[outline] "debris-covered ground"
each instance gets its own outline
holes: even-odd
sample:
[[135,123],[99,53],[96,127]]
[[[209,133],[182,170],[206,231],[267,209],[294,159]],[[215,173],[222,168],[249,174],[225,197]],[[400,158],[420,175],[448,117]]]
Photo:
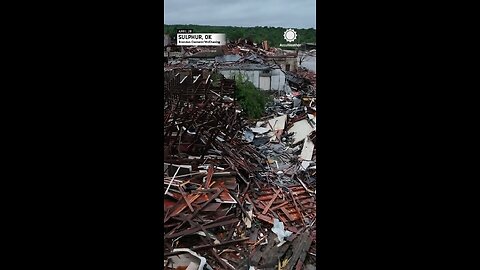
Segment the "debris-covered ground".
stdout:
[[291,84],[293,92],[289,94],[276,94],[265,112],[265,117],[254,121],[245,119],[241,109],[234,97],[235,81],[223,78],[215,83],[210,72],[194,71],[183,73],[173,70],[165,79],[164,160],[164,269],[314,269],[316,265],[316,160],[315,151],[316,131],[315,88],[314,79],[308,71],[300,71],[291,75],[301,80]]

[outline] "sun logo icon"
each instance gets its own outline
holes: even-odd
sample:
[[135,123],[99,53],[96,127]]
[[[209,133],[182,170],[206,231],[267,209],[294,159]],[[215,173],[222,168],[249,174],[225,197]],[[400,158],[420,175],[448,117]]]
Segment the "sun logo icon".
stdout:
[[297,32],[296,34],[295,30],[291,29],[287,29],[284,33],[284,39],[288,42],[293,42],[297,37]]

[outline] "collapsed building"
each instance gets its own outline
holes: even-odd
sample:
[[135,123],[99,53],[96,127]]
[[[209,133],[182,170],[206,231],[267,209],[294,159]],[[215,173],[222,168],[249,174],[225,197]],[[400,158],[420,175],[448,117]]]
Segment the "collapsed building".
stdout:
[[[201,48],[185,48],[185,57],[171,61],[164,68],[164,192],[164,269],[229,269],[234,270],[279,269],[316,269],[316,157],[315,153],[316,131],[316,89],[313,75],[293,64],[286,70],[286,66],[270,59],[260,50],[247,45],[230,45],[222,48],[222,54],[216,49],[209,48],[202,53]],[[280,90],[266,108],[264,117],[254,120],[246,118],[235,96],[236,87],[235,74],[242,74],[261,90]],[[241,54],[230,53],[234,49],[242,49]],[[274,48],[269,48],[268,53],[273,53]]]
[[218,72],[230,79],[234,79],[236,75],[241,74],[251,82],[258,88],[263,90],[278,91],[285,93],[291,93],[290,83],[295,83],[296,88],[302,86],[297,82],[305,77],[309,77],[309,81],[314,83],[315,79],[314,72],[308,71],[298,65],[298,61],[299,57],[298,52],[289,52],[273,47],[269,47],[266,41],[262,42],[261,46],[255,46],[247,42],[243,41],[240,43],[229,43],[224,46],[199,46],[183,47],[177,48],[171,44],[165,47],[166,69],[185,68],[198,68],[212,72]]
[[234,78],[239,74],[243,76],[252,83],[256,87],[263,90],[274,90],[278,91],[291,92],[286,82],[284,73],[277,67],[272,67],[267,65],[261,64],[251,64],[239,63],[237,64],[218,66],[217,69],[221,74],[228,78]]

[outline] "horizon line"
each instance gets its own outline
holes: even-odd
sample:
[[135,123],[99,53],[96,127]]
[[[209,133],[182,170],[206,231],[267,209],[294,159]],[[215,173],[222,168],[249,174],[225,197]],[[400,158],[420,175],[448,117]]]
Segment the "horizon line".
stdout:
[[170,24],[164,23],[164,25],[174,26],[175,25],[188,25],[199,26],[203,26],[222,27],[241,27],[246,28],[261,27],[265,27],[280,28],[284,28],[289,29],[287,28],[300,29],[304,29],[309,30],[307,29],[312,29],[316,30],[316,28],[314,27],[307,28],[293,27],[275,26],[262,25],[252,26],[243,26],[225,25],[213,25],[195,24],[179,24],[181,23]]

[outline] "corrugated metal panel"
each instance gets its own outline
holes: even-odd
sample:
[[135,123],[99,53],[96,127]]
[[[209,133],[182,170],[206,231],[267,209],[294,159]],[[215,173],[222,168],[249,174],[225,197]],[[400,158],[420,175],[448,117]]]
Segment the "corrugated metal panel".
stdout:
[[215,59],[215,61],[219,63],[230,62],[235,62],[241,59],[241,56],[237,55],[225,55],[221,56],[217,56]]
[[271,90],[271,78],[269,77],[260,77],[260,89],[265,90]]

